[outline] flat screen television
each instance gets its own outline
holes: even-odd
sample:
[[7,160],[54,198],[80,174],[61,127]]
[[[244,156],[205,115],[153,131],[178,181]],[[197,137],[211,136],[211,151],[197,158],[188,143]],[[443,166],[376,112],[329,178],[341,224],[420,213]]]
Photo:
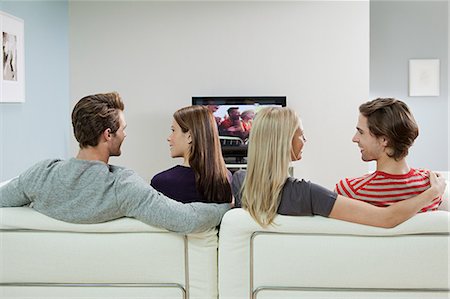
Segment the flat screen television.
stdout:
[[192,105],[202,105],[206,106],[212,111],[217,123],[223,156],[227,164],[239,164],[246,163],[248,144],[248,137],[251,130],[252,120],[261,108],[271,106],[283,107],[286,106],[286,96],[192,96]]

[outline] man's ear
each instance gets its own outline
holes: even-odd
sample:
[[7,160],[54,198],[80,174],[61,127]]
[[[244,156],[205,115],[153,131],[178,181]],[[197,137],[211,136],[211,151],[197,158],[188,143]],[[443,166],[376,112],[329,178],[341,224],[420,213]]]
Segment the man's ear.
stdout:
[[381,143],[384,147],[388,147],[389,143],[389,141],[387,137],[383,136],[381,137],[380,138]]
[[111,139],[111,129],[109,128],[105,130],[104,129],[103,135],[102,133],[103,138],[107,141]]

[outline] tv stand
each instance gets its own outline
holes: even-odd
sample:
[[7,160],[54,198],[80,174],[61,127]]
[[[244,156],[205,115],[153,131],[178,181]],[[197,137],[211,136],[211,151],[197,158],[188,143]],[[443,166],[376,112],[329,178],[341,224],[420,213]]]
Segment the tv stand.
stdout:
[[226,163],[226,168],[233,174],[235,172],[239,170],[245,170],[247,168],[247,164],[245,163],[236,163],[234,164]]
[[242,157],[238,156],[236,157],[224,157],[224,160],[227,165],[230,164],[237,164],[235,165],[242,164],[247,164],[247,157]]

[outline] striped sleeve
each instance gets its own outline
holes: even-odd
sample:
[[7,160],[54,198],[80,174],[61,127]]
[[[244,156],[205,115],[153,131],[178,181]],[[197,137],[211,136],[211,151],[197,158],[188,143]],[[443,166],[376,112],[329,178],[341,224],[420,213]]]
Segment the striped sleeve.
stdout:
[[335,191],[340,195],[345,196],[351,198],[358,199],[360,190],[363,187],[368,183],[374,178],[374,174],[369,174],[361,177],[355,178],[349,179],[351,178],[346,178],[341,180],[337,183],[335,187]]
[[[378,171],[362,177],[354,179],[344,179],[336,184],[336,192],[341,195],[367,202],[376,206],[385,207],[390,205],[396,202],[411,198],[430,188],[429,171],[420,169],[411,169],[409,173],[404,175],[394,175]],[[428,206],[423,208],[420,212],[436,210],[439,206],[442,200],[441,198],[437,198],[434,202]]]
[[352,194],[351,189],[349,182],[350,181],[346,178],[347,179],[343,179],[338,182],[335,187],[335,192],[341,195],[348,197],[352,197],[351,194]]

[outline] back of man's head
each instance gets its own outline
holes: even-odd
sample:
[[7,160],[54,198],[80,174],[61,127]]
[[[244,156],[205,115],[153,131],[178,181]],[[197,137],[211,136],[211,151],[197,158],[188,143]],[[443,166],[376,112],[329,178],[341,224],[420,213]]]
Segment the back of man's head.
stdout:
[[367,118],[368,127],[370,131],[374,136],[387,138],[388,142],[388,147],[392,149],[392,152],[388,154],[392,159],[399,160],[407,156],[409,148],[411,147],[419,132],[417,124],[407,105],[402,101],[392,98],[379,98],[362,104],[359,108],[360,113]]
[[115,91],[110,93],[91,95],[84,97],[76,104],[72,112],[72,123],[75,137],[79,143],[81,149],[90,146],[97,146],[98,144],[100,135],[109,128],[113,134],[120,128],[119,115],[119,111],[124,111],[124,105],[119,94]]

